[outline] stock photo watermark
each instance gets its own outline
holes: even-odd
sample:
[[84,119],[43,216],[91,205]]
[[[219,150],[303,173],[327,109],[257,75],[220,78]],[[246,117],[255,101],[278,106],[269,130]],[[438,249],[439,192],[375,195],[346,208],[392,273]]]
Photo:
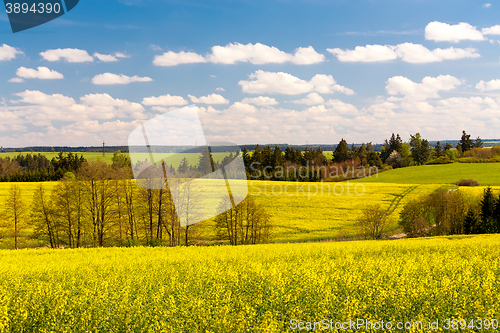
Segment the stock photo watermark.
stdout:
[[455,318],[449,319],[440,319],[421,321],[386,321],[382,320],[376,321],[359,318],[342,321],[337,321],[329,319],[324,319],[317,321],[304,321],[296,319],[289,320],[289,328],[293,331],[323,331],[327,330],[344,331],[351,330],[349,331],[384,330],[396,330],[400,331],[407,330],[415,331],[454,330],[497,330],[499,326],[499,319],[487,319],[483,318],[469,319],[459,319]]
[[79,0],[4,0],[5,7],[13,33],[20,32],[43,24],[58,18],[64,15],[73,9],[79,2]]

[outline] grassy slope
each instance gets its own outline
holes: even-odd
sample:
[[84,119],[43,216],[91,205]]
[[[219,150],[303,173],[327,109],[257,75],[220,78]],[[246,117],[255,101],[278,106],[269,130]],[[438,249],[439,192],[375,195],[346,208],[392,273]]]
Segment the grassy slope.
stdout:
[[369,182],[386,183],[413,184],[448,184],[466,178],[477,180],[482,185],[487,186],[500,185],[500,163],[455,163],[453,164],[416,166],[392,170],[383,172],[378,175],[355,181],[365,183]]

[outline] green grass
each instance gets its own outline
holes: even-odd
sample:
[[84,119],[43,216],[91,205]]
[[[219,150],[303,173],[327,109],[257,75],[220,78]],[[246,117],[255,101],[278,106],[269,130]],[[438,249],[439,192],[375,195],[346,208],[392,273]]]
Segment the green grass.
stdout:
[[417,166],[397,169],[386,171],[370,177],[353,181],[358,182],[367,183],[371,182],[378,183],[420,184],[449,184],[457,181],[461,179],[472,179],[477,181],[482,185],[500,186],[500,163],[454,163],[452,164]]
[[[198,164],[200,154],[196,153],[184,153],[180,154],[169,153],[165,154],[160,155],[167,158],[167,164],[178,168],[181,162],[181,161],[185,156],[189,163],[189,164],[194,166]],[[111,165],[112,161],[113,153],[105,153],[104,158],[102,153],[84,152],[76,152],[79,156],[83,155],[85,159],[90,160],[95,160],[99,159]],[[37,152],[32,153],[28,152],[21,152],[23,153],[16,152],[12,153],[11,152],[7,153],[0,153],[0,158],[14,158],[20,154],[25,155],[29,154],[36,155],[39,153]],[[220,162],[228,153],[213,153],[212,155],[214,160]],[[147,153],[137,153],[138,160],[143,160],[150,159],[150,155]],[[46,156],[50,160],[58,155],[58,153],[53,153],[43,152],[39,154]],[[158,156],[161,154],[152,154]],[[128,153],[124,153],[124,155],[128,155]]]

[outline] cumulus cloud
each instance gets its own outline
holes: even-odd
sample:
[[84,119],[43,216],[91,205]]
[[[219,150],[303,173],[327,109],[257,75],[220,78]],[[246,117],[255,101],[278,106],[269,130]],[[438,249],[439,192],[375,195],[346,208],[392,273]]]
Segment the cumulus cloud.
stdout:
[[339,48],[329,49],[326,50],[336,56],[339,61],[344,62],[373,62],[393,60],[398,58],[398,57],[395,51],[396,46],[384,45],[368,45],[364,46],[356,46],[354,50],[343,50]]
[[484,28],[481,30],[484,35],[500,35],[500,25],[496,25],[491,27],[485,28]]
[[475,87],[479,90],[483,92],[486,91],[500,90],[500,79],[495,79],[487,82],[486,82],[482,80],[478,83],[477,83]]
[[455,43],[463,40],[482,41],[486,39],[481,32],[474,26],[470,25],[469,23],[461,22],[455,25],[435,21],[428,24],[425,29],[425,39],[440,42],[440,41],[455,42]]
[[15,103],[20,103],[20,102],[24,103],[40,105],[59,107],[63,107],[70,106],[76,103],[73,98],[65,96],[61,94],[55,94],[49,95],[39,91],[33,91],[27,90],[13,95],[21,97],[21,100],[11,101]]
[[201,63],[206,62],[206,59],[202,56],[196,53],[192,52],[186,52],[182,51],[178,53],[172,51],[169,51],[162,54],[164,55],[157,55],[154,57],[153,64],[157,66],[175,66],[180,64]]
[[192,95],[188,95],[191,100],[193,103],[208,104],[214,104],[212,105],[219,104],[229,104],[229,101],[222,96],[218,94],[211,94],[207,96],[203,96],[198,98]]
[[249,81],[243,80],[238,83],[242,88],[243,92],[253,94],[278,94],[293,95],[305,93],[309,93],[315,91],[321,93],[328,93],[339,92],[347,94],[354,94],[354,92],[350,89],[337,84],[331,75],[316,74],[310,81],[302,80],[290,74],[281,72],[267,72],[259,70],[249,75]]
[[216,91],[226,92],[225,91],[225,89],[221,87],[219,87],[215,89],[217,90]]
[[484,8],[488,8],[492,7],[492,4],[490,3],[485,3],[485,5],[484,3],[482,7]]
[[314,92],[307,95],[305,98],[297,100],[291,101],[291,103],[298,104],[314,105],[321,104],[325,102],[323,98],[319,94]]
[[135,82],[149,82],[154,81],[148,77],[141,77],[137,76],[130,77],[122,74],[104,73],[95,76],[91,82],[96,85],[104,85],[125,84],[129,84]]
[[449,91],[454,89],[462,84],[461,80],[449,75],[441,75],[437,77],[427,77],[423,78],[422,83],[416,83],[405,77],[399,76],[392,77],[387,80],[386,91],[391,95],[404,95],[405,100],[425,100],[431,98],[439,98],[439,91]]
[[217,45],[212,47],[212,52],[205,57],[199,54],[192,52],[186,52],[182,51],[178,53],[171,51],[166,52],[162,55],[156,55],[152,63],[158,66],[175,66],[181,64],[208,62],[222,64],[234,64],[240,62],[246,62],[254,64],[283,63],[289,62],[295,64],[304,65],[320,63],[326,60],[325,56],[316,52],[312,46],[297,48],[293,54],[287,53],[273,46],[268,46],[260,43],[252,44],[231,43],[224,46]]
[[260,97],[249,98],[245,98],[240,102],[246,104],[250,104],[262,106],[266,106],[275,105],[279,104],[279,103],[276,99],[268,97],[262,96],[258,96]]
[[54,70],[50,70],[49,68],[45,67],[38,67],[36,70],[34,69],[24,67],[20,67],[16,72],[16,74],[19,78],[30,79],[62,79],[64,78],[63,74],[60,73]]
[[403,61],[411,63],[420,63],[439,62],[445,60],[454,60],[466,58],[478,58],[480,55],[475,48],[454,48],[452,47],[445,49],[438,48],[433,50],[430,50],[422,45],[410,43],[403,43],[395,46],[389,45],[374,45],[358,46],[353,50],[343,50],[339,48],[331,49],[326,50],[336,56],[339,61],[344,62],[375,62],[395,60],[399,58]]
[[144,98],[142,102],[143,105],[166,106],[176,106],[187,105],[188,103],[183,97],[179,96],[172,96],[169,94],[165,95],[164,95],[157,97],[152,97],[154,96]]
[[74,63],[93,62],[94,58],[88,54],[88,52],[84,50],[67,48],[66,49],[62,49],[53,49],[42,52],[40,54],[44,60],[51,61],[51,62],[56,61],[63,59],[70,63]]
[[25,53],[16,48],[10,46],[6,44],[3,44],[0,48],[0,61],[9,61],[16,58],[17,55],[20,55]]
[[353,95],[354,91],[346,87],[337,84],[333,77],[331,75],[317,74],[309,81],[314,87],[314,91],[325,94],[328,94],[336,92],[342,93],[348,95]]
[[[139,119],[144,117],[143,112],[144,108],[141,104],[122,99],[116,99],[105,93],[100,94],[89,94],[80,98],[81,105],[75,106],[75,110],[85,111],[88,113],[97,111],[103,114],[107,114],[106,118],[101,116],[101,119],[111,119],[115,117],[126,117],[131,116]],[[85,108],[88,106],[92,108]]]
[[105,54],[101,54],[96,52],[92,55],[102,62],[115,62],[120,60],[117,58],[129,58],[129,56],[124,54],[125,53],[118,52],[114,54],[108,54],[110,55]]
[[319,63],[325,61],[325,56],[318,53],[311,46],[304,48],[299,48],[295,50],[295,54],[289,54],[275,47],[262,44],[261,43],[251,44],[231,43],[225,46],[216,46],[212,47],[212,54],[208,55],[207,58],[211,63],[234,64],[238,62],[248,62],[254,64],[283,63],[288,62],[296,64],[310,64]]
[[20,83],[25,82],[23,79],[18,77],[15,77],[10,79],[9,78],[8,82],[16,83]]

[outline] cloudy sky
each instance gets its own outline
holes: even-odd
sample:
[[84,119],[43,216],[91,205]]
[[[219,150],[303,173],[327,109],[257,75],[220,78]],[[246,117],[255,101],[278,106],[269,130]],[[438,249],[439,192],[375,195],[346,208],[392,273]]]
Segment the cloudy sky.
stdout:
[[462,130],[483,138],[500,138],[500,4],[476,1],[386,0],[354,1],[340,0],[84,0],[68,14],[47,24],[13,35],[5,11],[0,12],[0,147],[15,147],[41,145],[100,145],[104,139],[108,145],[126,145],[129,134],[142,123],[161,114],[192,103],[198,106],[205,133],[210,140],[235,142],[239,144],[262,143],[336,143],[342,138],[358,143],[369,141],[380,143],[393,132],[401,134],[404,139],[417,132],[429,140],[459,139]]

